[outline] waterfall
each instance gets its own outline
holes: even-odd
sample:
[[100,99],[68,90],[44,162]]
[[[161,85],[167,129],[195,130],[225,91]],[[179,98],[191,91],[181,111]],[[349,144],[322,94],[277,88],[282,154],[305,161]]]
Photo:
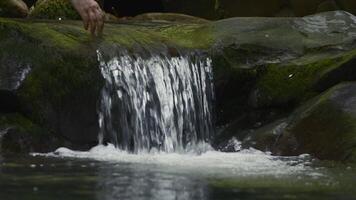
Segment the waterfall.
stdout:
[[148,56],[132,55],[123,49],[119,54],[105,60],[101,51],[97,52],[102,75],[105,80],[105,85],[102,90],[100,103],[98,110],[100,131],[99,138],[99,143],[108,142],[114,144],[117,148],[135,153],[156,151],[171,152],[184,152],[189,151],[204,143],[208,143],[212,137],[214,132],[212,116],[212,102],[214,98],[212,79],[212,62],[210,58],[195,52],[172,56],[152,53]]

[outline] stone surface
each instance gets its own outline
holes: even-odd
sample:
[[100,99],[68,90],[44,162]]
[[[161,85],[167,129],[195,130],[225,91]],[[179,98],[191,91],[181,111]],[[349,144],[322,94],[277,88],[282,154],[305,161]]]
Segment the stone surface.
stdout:
[[268,151],[275,155],[292,156],[297,156],[303,154],[310,154],[314,157],[324,160],[332,160],[356,162],[356,96],[355,92],[356,88],[356,82],[345,82],[333,87],[320,95],[308,101],[294,111],[289,117],[279,120],[255,130],[251,130],[246,133],[241,140],[243,149],[252,147],[264,151]]
[[23,18],[27,16],[29,12],[29,10],[26,4],[21,0],[2,0],[0,3],[0,17],[8,17]]
[[168,22],[187,23],[205,23],[209,22],[208,20],[201,18],[195,17],[188,15],[173,13],[145,13],[147,14],[142,14],[134,17],[132,20],[142,22],[148,21],[149,22]]
[[[290,122],[283,135],[279,140],[276,148],[280,151],[281,154],[297,154],[308,153],[320,159],[351,161],[356,162],[356,91],[356,82],[351,82],[338,85],[332,88],[320,96],[312,100],[296,110],[294,114],[290,118]],[[296,139],[297,143],[294,148],[290,149],[291,145],[287,145],[291,137]],[[282,146],[284,148],[279,148],[278,146]]]

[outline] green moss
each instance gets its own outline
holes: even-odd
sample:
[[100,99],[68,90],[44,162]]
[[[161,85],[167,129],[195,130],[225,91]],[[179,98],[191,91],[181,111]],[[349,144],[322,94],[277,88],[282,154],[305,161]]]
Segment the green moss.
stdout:
[[345,85],[341,84],[333,88],[327,92],[308,103],[294,113],[293,122],[288,129],[288,133],[294,135],[297,139],[299,143],[299,151],[303,153],[307,152],[321,159],[336,160],[343,160],[354,161],[355,156],[356,138],[356,117],[337,106],[335,100],[331,100],[329,99]]
[[20,131],[24,132],[33,131],[35,126],[30,120],[17,113],[12,114],[0,115],[0,127],[4,127],[2,128],[9,127],[18,127]]
[[270,64],[264,69],[260,71],[261,77],[257,83],[257,87],[260,94],[259,105],[281,105],[289,103],[296,103],[310,98],[311,97],[316,95],[317,93],[313,91],[313,84],[320,79],[323,75],[332,70],[339,67],[343,64],[351,59],[356,55],[354,51],[346,53],[332,56],[322,55],[323,56],[311,54],[293,61],[287,64]]
[[[53,48],[59,48],[69,50],[79,49],[81,42],[88,39],[88,37],[83,31],[74,29],[72,28],[78,25],[62,25],[54,23],[43,23],[39,22],[35,23],[22,20],[13,20],[2,18],[0,18],[0,35],[6,36],[11,38],[15,36],[19,38],[28,40],[32,44],[37,43],[37,48],[45,46]],[[69,34],[64,31],[71,30],[76,32],[77,36]],[[60,30],[57,30],[58,26],[61,26]],[[13,34],[16,33],[16,35]]]
[[30,14],[30,17],[40,19],[56,19],[60,18],[65,19],[80,19],[80,17],[71,4],[69,0],[43,0],[37,2],[34,9]]

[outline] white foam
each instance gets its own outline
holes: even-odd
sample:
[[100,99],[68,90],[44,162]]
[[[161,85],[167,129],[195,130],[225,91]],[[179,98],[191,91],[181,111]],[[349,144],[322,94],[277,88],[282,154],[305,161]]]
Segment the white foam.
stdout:
[[[153,165],[156,167],[168,168],[177,172],[186,172],[198,174],[200,173],[205,174],[236,176],[263,176],[268,175],[279,176],[297,174],[304,174],[311,169],[305,165],[309,162],[300,161],[303,158],[283,159],[280,157],[271,156],[270,154],[259,151],[253,149],[240,151],[235,153],[227,153],[215,151],[208,151],[199,155],[192,153],[183,154],[173,153],[162,153],[164,152],[151,153],[131,154],[121,150],[117,149],[112,145],[105,146],[99,145],[88,151],[75,151],[65,148],[58,148],[55,152],[46,154],[31,154],[34,156],[42,156],[89,159],[111,162],[119,164],[127,163],[145,165]],[[313,172],[313,176],[317,176],[315,174],[321,175],[321,174]]]

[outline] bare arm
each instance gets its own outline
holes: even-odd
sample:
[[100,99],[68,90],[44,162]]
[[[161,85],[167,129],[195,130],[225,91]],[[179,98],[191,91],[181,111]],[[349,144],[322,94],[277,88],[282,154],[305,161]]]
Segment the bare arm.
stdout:
[[71,0],[72,4],[76,10],[77,10],[80,15],[82,19],[84,24],[84,29],[89,30],[92,35],[97,35],[101,34],[103,29],[104,23],[104,14],[97,2],[94,0]]

